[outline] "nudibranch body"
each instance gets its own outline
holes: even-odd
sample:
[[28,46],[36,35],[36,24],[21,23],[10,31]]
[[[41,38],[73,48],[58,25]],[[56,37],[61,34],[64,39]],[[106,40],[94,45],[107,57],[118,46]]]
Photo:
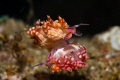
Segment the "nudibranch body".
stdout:
[[[75,28],[77,27],[69,27],[69,26],[65,21],[65,20],[60,17],[57,18],[60,20],[56,20],[54,21],[49,17],[51,16],[47,16],[48,20],[46,22],[42,21],[42,23],[39,19],[36,23],[36,27],[34,27],[30,28],[28,32],[27,33],[32,35],[32,37],[30,38],[34,39],[34,44],[39,45],[41,47],[49,49],[52,49],[54,45],[52,44],[55,42],[61,40],[61,39],[66,40],[72,37],[72,34],[78,35],[76,34],[76,30]],[[41,23],[41,27],[40,25]]]
[[69,44],[65,46],[65,47],[57,49],[53,49],[50,54],[48,58],[49,62],[46,63],[47,66],[52,68],[52,72],[53,72],[61,70],[67,70],[68,71],[75,70],[79,67],[83,67],[82,68],[86,67],[86,64],[83,62],[87,61],[85,60],[89,58],[88,57],[86,50],[86,47],[82,45],[76,44]]

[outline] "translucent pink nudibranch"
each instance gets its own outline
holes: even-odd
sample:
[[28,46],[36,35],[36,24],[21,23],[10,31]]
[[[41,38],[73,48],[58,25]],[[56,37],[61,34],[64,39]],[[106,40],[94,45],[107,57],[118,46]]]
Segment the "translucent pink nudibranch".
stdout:
[[52,50],[48,58],[48,62],[45,64],[52,69],[52,72],[63,70],[71,71],[74,70],[78,69],[78,67],[79,67],[83,68],[87,66],[86,65],[84,62],[86,61],[87,58],[88,60],[88,56],[86,51],[86,47],[82,45],[76,44],[69,44],[65,46],[66,47],[55,49],[57,48],[53,49]]

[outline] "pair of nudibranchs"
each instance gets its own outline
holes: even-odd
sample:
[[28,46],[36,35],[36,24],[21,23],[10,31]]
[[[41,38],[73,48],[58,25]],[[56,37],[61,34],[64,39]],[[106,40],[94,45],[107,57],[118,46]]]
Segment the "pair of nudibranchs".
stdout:
[[72,34],[74,34],[78,36],[82,36],[77,34],[76,33],[76,27],[80,26],[81,25],[86,25],[84,24],[79,24],[72,27],[68,27],[70,26],[65,22],[65,20],[60,17],[57,18],[59,19],[54,21],[49,17],[51,16],[47,16],[48,19],[46,21],[42,21],[42,23],[39,19],[36,23],[36,27],[31,27],[27,32],[27,33],[33,36],[30,38],[34,39],[34,44],[35,44],[41,47],[41,48],[45,48],[49,50],[50,52],[49,56],[48,54],[48,59],[45,63],[41,63],[37,65],[34,66],[44,65],[42,64],[44,64],[52,69],[52,72],[63,70],[65,70],[70,71],[75,70],[79,67],[83,68],[86,67],[86,64],[84,63],[88,57],[86,50],[86,48],[85,46],[74,43],[68,43],[70,42],[66,41],[72,37]]

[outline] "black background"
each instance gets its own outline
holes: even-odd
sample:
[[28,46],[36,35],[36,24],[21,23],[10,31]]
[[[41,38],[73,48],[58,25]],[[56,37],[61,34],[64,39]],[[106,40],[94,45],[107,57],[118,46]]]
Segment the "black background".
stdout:
[[[50,15],[53,20],[57,19],[58,15],[59,15],[66,20],[66,21],[70,26],[81,23],[86,23],[91,25],[88,26],[82,26],[76,29],[83,33],[83,36],[92,35],[96,34],[97,33],[101,32],[108,29],[109,27],[117,25],[120,25],[120,0],[32,0],[33,7],[34,13],[34,20],[40,19],[42,20],[46,20],[46,15]],[[28,2],[28,0],[0,0],[0,16],[4,15],[8,15],[15,18],[24,20],[26,23],[27,21],[26,15],[27,16],[29,12],[30,6]]]

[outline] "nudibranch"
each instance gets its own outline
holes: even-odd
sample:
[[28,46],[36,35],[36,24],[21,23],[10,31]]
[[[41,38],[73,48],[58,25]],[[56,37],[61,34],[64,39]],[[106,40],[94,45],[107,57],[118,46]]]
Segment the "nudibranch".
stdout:
[[65,70],[70,71],[78,69],[78,67],[84,68],[85,66],[86,68],[86,64],[83,62],[87,61],[85,60],[89,58],[86,51],[86,47],[84,45],[74,44],[71,43],[62,48],[56,48],[52,49],[51,53],[49,54],[48,59],[46,62],[47,63],[41,63],[35,66],[43,65],[44,64],[53,70],[51,71],[53,72],[57,71],[57,72],[61,70]]
[[76,25],[72,27],[69,27],[69,26],[66,21],[59,16],[58,19],[58,20],[53,21],[50,16],[47,16],[48,19],[46,21],[42,21],[38,20],[36,23],[36,26],[35,27],[31,27],[27,32],[27,33],[32,35],[32,37],[30,38],[34,39],[34,44],[38,45],[43,48],[51,49],[55,46],[54,45],[53,43],[62,39],[62,40],[66,40],[72,37],[72,34],[74,34],[78,36],[81,36],[77,34],[76,33],[76,27],[78,27],[79,25],[76,26]]

